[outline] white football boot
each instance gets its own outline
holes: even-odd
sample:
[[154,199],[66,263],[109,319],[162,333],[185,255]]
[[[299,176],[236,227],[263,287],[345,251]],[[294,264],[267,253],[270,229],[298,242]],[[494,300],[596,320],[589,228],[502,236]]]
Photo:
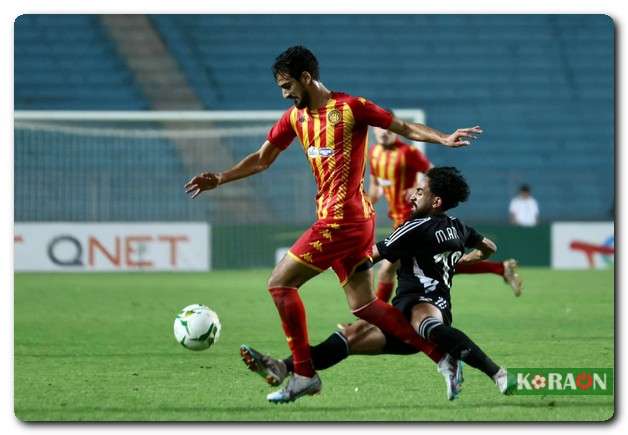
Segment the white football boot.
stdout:
[[500,368],[498,372],[492,377],[501,394],[507,395],[511,395],[516,385],[514,382],[509,382],[507,371],[505,368]]
[[293,374],[287,384],[283,389],[274,392],[267,395],[267,400],[272,403],[286,403],[291,402],[305,395],[314,395],[319,394],[322,388],[322,382],[317,373],[312,377],[307,377],[297,374]]
[[437,369],[440,374],[444,377],[447,390],[447,399],[451,401],[457,398],[462,389],[462,384],[464,380],[462,369],[463,365],[462,361],[456,360],[448,354],[447,354],[439,361]]

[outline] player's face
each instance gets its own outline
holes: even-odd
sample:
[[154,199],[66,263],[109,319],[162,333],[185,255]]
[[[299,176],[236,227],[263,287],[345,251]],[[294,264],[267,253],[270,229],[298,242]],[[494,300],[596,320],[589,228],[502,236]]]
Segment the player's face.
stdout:
[[409,199],[412,206],[413,214],[414,217],[423,217],[431,214],[437,206],[436,198],[432,193],[429,187],[429,178],[424,175],[419,182],[416,189],[412,194]]
[[374,135],[377,143],[384,145],[391,145],[397,140],[397,135],[391,131],[375,127],[374,130]]
[[293,100],[294,104],[298,109],[302,109],[308,106],[310,101],[309,94],[301,82],[293,78],[287,74],[278,74],[276,78],[277,85],[281,88],[283,98]]

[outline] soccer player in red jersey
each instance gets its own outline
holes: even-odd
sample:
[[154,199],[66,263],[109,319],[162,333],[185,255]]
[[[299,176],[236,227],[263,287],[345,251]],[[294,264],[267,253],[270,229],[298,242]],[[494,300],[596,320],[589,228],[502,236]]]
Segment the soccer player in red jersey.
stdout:
[[363,182],[368,142],[367,130],[369,125],[388,129],[410,139],[455,147],[466,146],[483,131],[478,127],[459,129],[449,135],[423,125],[403,121],[366,99],[328,90],[319,79],[318,61],[308,49],[297,45],[288,49],[278,56],[273,66],[274,77],[283,97],[294,102],[272,128],[260,148],[226,171],[217,173],[203,172],[186,183],[186,191],[194,198],[203,192],[267,169],[295,137],[299,138],[317,184],[316,204],[317,220],[295,243],[273,271],[268,281],[268,288],[278,311],[294,363],[293,375],[285,388],[267,396],[268,400],[276,403],[293,401],[300,396],[318,394],[322,385],[312,363],[306,321],[306,311],[297,290],[310,279],[330,267],[335,271],[354,314],[429,356],[437,363],[449,358],[420,336],[397,309],[375,297],[372,291],[370,265],[375,224],[375,213],[364,191]]
[[[388,208],[388,215],[393,223],[393,229],[397,228],[411,216],[412,208],[407,195],[417,184],[419,178],[432,167],[432,163],[420,150],[398,139],[398,135],[391,131],[375,127],[374,132],[376,143],[371,147],[369,156],[371,180],[369,187],[369,199],[373,205],[383,196],[386,200]],[[494,261],[484,261],[472,264],[461,264],[456,267],[455,272],[467,274],[484,273],[492,273],[501,276],[512,288],[515,296],[520,296],[522,289],[522,280],[517,271],[517,262],[513,259],[508,259],[502,262]],[[398,263],[393,264],[384,259],[377,274],[377,285],[376,296],[384,301],[388,302],[393,291]]]

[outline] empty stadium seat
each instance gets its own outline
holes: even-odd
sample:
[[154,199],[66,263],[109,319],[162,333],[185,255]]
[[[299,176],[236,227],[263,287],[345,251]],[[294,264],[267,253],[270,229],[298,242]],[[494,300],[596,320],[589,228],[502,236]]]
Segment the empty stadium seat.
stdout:
[[20,110],[35,109],[37,110],[56,109],[75,110],[133,110],[149,108],[124,61],[120,57],[101,25],[97,15],[20,15],[15,22],[15,62],[14,66],[15,88],[15,109]]

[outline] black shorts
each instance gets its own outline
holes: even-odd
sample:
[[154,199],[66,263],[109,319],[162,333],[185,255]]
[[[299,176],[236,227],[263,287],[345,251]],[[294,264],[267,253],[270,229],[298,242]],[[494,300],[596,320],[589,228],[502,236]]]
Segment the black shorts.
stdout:
[[[392,301],[392,305],[402,312],[405,318],[410,322],[412,308],[419,303],[428,303],[436,307],[441,313],[444,323],[449,326],[452,322],[451,304],[449,298],[443,293],[437,291],[429,293],[429,296],[423,293],[405,293],[394,297]],[[394,354],[405,355],[419,353],[416,349],[403,342],[390,334],[384,333],[386,340],[386,344],[382,352],[384,354]]]

